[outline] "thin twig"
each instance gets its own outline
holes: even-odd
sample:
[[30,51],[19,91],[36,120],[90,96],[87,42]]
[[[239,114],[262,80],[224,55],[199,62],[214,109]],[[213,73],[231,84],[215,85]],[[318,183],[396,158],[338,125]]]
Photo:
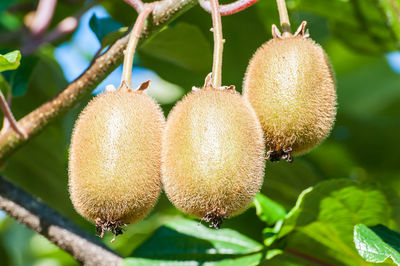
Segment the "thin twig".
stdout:
[[142,9],[139,14],[136,20],[133,28],[129,36],[129,40],[127,46],[127,48],[124,53],[123,73],[122,74],[121,87],[126,86],[127,89],[131,89],[131,83],[132,85],[131,78],[132,74],[133,60],[136,48],[141,35],[142,30],[145,22],[148,16],[152,11],[155,5],[152,4],[146,4]]
[[[7,101],[4,96],[1,90],[0,91],[0,107],[5,116],[5,118],[4,119],[8,121],[8,125],[7,123],[4,124],[6,127],[3,127],[3,130],[7,130],[7,126],[7,125],[11,126],[11,128],[23,138],[27,138],[27,134],[26,133],[18,124],[14,117],[14,116],[11,111]],[[3,132],[4,131],[0,132],[3,133]]]
[[53,17],[54,11],[57,4],[57,0],[40,0],[38,4],[32,24],[30,27],[31,31],[35,37],[36,36],[41,35],[48,27],[50,24]]
[[[24,139],[12,130],[8,130],[2,135],[0,135],[0,161],[2,161],[14,151],[35,135],[41,132],[47,126],[56,119],[61,117],[84,97],[88,94],[116,68],[121,64],[123,53],[128,42],[128,36],[123,36],[112,45],[107,51],[97,58],[81,76],[71,83],[59,94],[54,98],[28,114],[19,121],[19,125],[23,127],[28,135],[28,139]],[[197,0],[163,0],[154,3],[155,5],[152,15],[152,18],[145,29],[143,38],[148,38],[179,15],[195,5]]]
[[61,38],[62,37],[71,33],[78,27],[79,21],[79,17],[72,17],[72,16],[64,19],[60,22],[58,24],[55,29],[54,29],[44,38],[43,42],[51,42]]
[[[223,5],[219,5],[219,8],[221,16],[225,16],[234,14],[239,12],[251,6],[257,2],[259,1],[257,0],[237,0],[237,1],[227,4]],[[208,0],[199,0],[199,3],[202,8],[209,13],[212,13],[210,1]]]
[[283,36],[287,35],[287,33],[291,34],[290,22],[286,5],[285,0],[276,0],[279,14],[281,27],[282,31],[282,36]]
[[45,35],[38,36],[34,36],[23,46],[21,50],[23,54],[31,54],[37,50],[42,44],[46,43],[53,42],[75,31],[78,26],[80,18],[88,10],[96,4],[96,1],[91,1],[78,11],[75,15],[67,17],[58,23],[55,28]]
[[118,265],[122,262],[122,258],[109,249],[101,242],[68,220],[60,214],[42,202],[33,197],[29,194],[6,180],[0,175],[0,209],[4,210],[9,215],[28,227],[33,230],[41,234],[58,246],[69,253],[80,262],[86,265]]
[[222,67],[223,51],[223,47],[225,40],[223,39],[222,28],[221,18],[219,10],[219,5],[218,0],[210,0],[211,3],[212,13],[213,28],[214,44],[213,65],[212,70],[212,79],[211,81],[214,88],[220,88],[221,86]]
[[140,0],[124,0],[125,2],[134,8],[137,12],[138,13],[140,13],[142,10],[144,6],[144,3]]
[[47,43],[53,42],[75,31],[78,26],[79,22],[79,18],[77,17],[68,17],[59,22],[59,23],[56,27],[55,29],[54,29],[44,36],[37,38],[33,39],[24,46],[21,50],[24,55],[28,55],[34,53],[42,44]]

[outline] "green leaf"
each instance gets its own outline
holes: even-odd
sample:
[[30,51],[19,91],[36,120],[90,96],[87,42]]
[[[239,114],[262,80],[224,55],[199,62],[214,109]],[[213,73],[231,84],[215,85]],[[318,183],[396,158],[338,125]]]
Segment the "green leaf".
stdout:
[[101,47],[104,48],[110,45],[120,38],[120,37],[128,31],[128,27],[121,27],[115,31],[111,32],[108,34],[106,34],[100,42],[101,43]]
[[0,55],[0,72],[2,72],[8,70],[13,70],[17,68],[20,64],[21,55],[19,51],[17,50],[13,51],[4,55]]
[[134,257],[148,258],[155,259],[181,261],[199,261],[203,262],[216,261],[240,255],[255,253],[262,250],[263,246],[259,243],[231,229],[223,229],[217,230],[208,228],[198,222],[189,220],[180,220],[170,222],[159,228],[154,235],[133,252]]
[[353,229],[356,224],[361,223],[368,225],[383,224],[389,224],[394,222],[393,217],[395,214],[386,194],[375,185],[361,185],[349,180],[340,179],[336,180],[326,181],[304,191],[300,196],[296,205],[290,212],[285,220],[279,235],[281,237],[286,236],[287,243],[286,250],[291,250],[302,253],[320,260],[335,264],[356,265],[362,265],[366,263],[358,254],[354,246],[352,237],[353,233]]
[[264,244],[269,247],[277,238],[277,234],[280,230],[282,224],[282,220],[285,219],[286,214],[286,210],[279,204],[273,201],[264,195],[260,193],[258,193],[253,201],[254,207],[255,205],[257,215],[262,221],[266,222],[268,226],[276,225],[273,227],[268,227],[263,230]]
[[362,224],[359,224],[354,227],[354,242],[357,249],[359,253],[366,261],[370,262],[381,263],[385,261],[390,258],[394,262],[399,265],[400,263],[400,234],[382,225],[372,226],[374,227],[368,227]]
[[231,266],[235,265],[240,266],[244,265],[249,266],[253,266],[259,265],[260,262],[263,256],[264,255],[260,252],[254,254],[235,258],[227,259],[225,259],[221,261],[204,263],[204,265],[211,266],[211,265],[222,266]]
[[279,249],[270,249],[272,250],[268,250],[266,253],[265,259],[266,258],[268,260],[270,260],[275,257],[279,255],[283,254],[283,250]]
[[279,204],[275,202],[266,196],[260,193],[258,193],[253,201],[253,203],[256,209],[256,212],[259,218],[270,226],[274,225],[274,224],[278,221],[285,218],[286,214],[286,210]]
[[122,24],[116,21],[110,17],[102,18],[98,18],[94,13],[90,19],[89,24],[89,25],[91,29],[94,33],[101,44],[102,49],[103,48],[111,44],[126,32],[128,28],[123,26]]
[[159,266],[157,265],[170,266],[196,266],[199,264],[195,261],[178,261],[172,260],[170,261],[153,259],[135,258],[125,258],[122,263],[121,266]]
[[140,48],[141,52],[177,65],[190,70],[199,72],[211,70],[212,58],[212,53],[210,44],[198,27],[187,23],[179,23],[169,26],[149,40],[144,43]]
[[225,259],[220,261],[214,262],[208,262],[202,263],[204,262],[191,261],[157,260],[138,258],[127,258],[123,260],[122,266],[150,266],[155,265],[153,266],[164,265],[166,266],[171,265],[171,266],[178,265],[191,265],[198,266],[196,265],[209,266],[240,266],[244,265],[249,266],[255,266],[259,264],[263,256],[261,252],[249,255],[230,259]]

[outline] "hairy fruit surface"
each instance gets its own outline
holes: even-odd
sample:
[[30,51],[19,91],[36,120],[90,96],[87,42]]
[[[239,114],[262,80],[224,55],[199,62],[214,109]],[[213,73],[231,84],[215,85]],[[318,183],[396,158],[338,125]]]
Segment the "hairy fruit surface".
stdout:
[[282,157],[291,160],[290,153],[295,155],[307,152],[327,137],[333,125],[336,112],[336,96],[333,72],[326,54],[321,47],[312,40],[304,36],[299,35],[294,37],[274,38],[259,48],[254,55],[250,62],[246,72],[243,88],[244,96],[252,105],[258,116],[262,126],[270,160],[278,160]]
[[165,123],[163,114],[157,103],[143,92],[120,90],[104,93],[94,98],[81,113],[75,125],[72,136],[69,157],[69,189],[72,202],[76,210],[83,216],[90,220],[95,222],[100,232],[107,230],[112,231],[116,234],[120,233],[118,226],[141,220],[148,214],[156,202],[161,190],[161,145],[162,133]]
[[262,185],[265,159],[263,155],[265,151],[262,130],[254,111],[244,99],[234,90],[204,88],[189,94],[174,107],[168,117],[167,124],[163,139],[163,149],[162,153],[163,163],[162,167],[164,188],[169,199],[177,207],[185,212],[211,222],[212,226],[219,227],[222,221],[232,215],[238,214],[246,209]]

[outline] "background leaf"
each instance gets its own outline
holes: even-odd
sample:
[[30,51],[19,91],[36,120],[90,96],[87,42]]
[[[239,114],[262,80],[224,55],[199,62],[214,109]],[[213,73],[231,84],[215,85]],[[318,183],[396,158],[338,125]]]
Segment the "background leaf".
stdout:
[[34,70],[41,58],[44,59],[47,57],[44,55],[37,56],[35,55],[27,55],[22,58],[20,67],[14,71],[8,71],[3,74],[11,87],[12,95],[17,97],[25,94],[32,78],[32,74],[34,73]]
[[400,48],[399,36],[397,31],[400,23],[398,19],[399,15],[399,0],[389,1],[363,0],[364,1],[355,0],[347,1],[335,0],[329,1],[307,0],[293,0],[288,4],[289,8],[298,11],[305,11],[320,15],[328,19],[330,27],[334,35],[349,46],[358,51],[377,54],[387,51],[392,51]]
[[124,33],[127,31],[127,27],[123,27],[123,25],[110,17],[100,18],[97,17],[96,14],[93,14],[89,21],[89,25],[91,29],[94,33],[101,44],[102,49],[103,48],[111,44],[116,40]]
[[186,23],[177,23],[168,26],[154,37],[144,43],[140,48],[141,52],[151,56],[196,72],[202,72],[211,69],[212,59],[212,52],[210,44],[198,27],[194,25]]

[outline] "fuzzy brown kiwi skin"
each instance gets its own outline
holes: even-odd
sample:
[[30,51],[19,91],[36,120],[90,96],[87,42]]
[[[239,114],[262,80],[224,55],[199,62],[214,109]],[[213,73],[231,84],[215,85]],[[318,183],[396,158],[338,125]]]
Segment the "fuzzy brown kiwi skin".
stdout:
[[322,48],[312,40],[304,36],[299,35],[281,38],[274,38],[259,48],[251,59],[244,79],[243,90],[244,96],[251,104],[257,113],[263,129],[268,152],[268,156],[271,161],[278,161],[282,158],[292,161],[291,154],[299,155],[307,152],[324,140],[329,134],[334,123],[336,112],[336,95],[333,71],[326,54]]
[[193,91],[177,103],[169,115],[163,137],[162,164],[162,179],[165,192],[172,203],[182,211],[211,223],[211,227],[219,228],[223,220],[233,215],[239,214],[245,210],[261,187],[264,174],[264,157],[265,147],[261,128],[254,111],[235,90],[223,90],[206,87],[197,91]]
[[69,188],[71,200],[77,212],[87,219],[96,223],[97,230],[102,235],[104,231],[111,231],[116,235],[122,233],[120,226],[139,221],[147,215],[155,204],[161,191],[161,146],[162,134],[165,124],[165,118],[158,104],[143,92],[139,92],[125,89],[121,89],[116,91],[103,93],[94,98],[81,113],[74,126],[69,153]]

